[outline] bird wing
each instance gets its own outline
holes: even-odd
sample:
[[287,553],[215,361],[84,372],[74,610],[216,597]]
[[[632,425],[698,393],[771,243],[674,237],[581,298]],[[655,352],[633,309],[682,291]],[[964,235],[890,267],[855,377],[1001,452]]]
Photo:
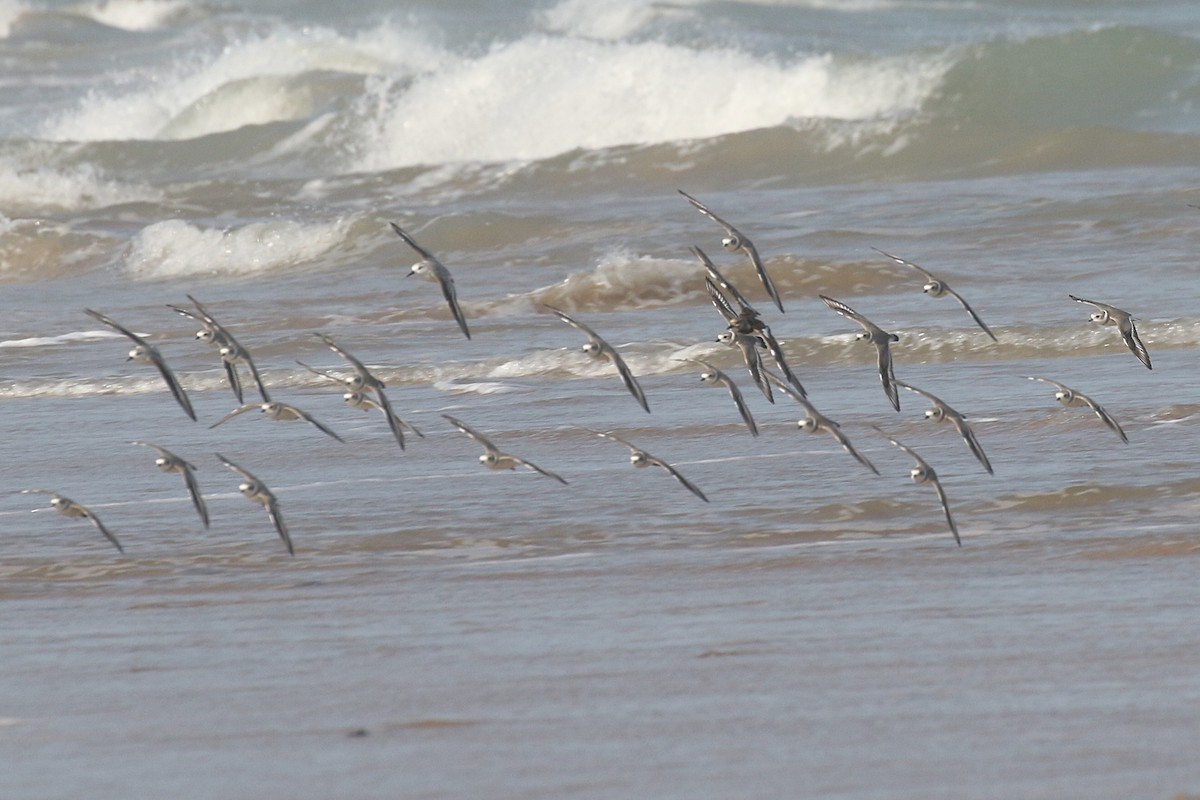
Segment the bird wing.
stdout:
[[713,304],[729,326],[734,326],[739,318],[738,313],[734,311],[728,300],[720,290],[717,285],[710,276],[705,275],[705,285]]
[[1127,436],[1117,421],[1109,415],[1101,405],[1089,397],[1079,392],[1075,392],[1075,396],[1083,401],[1091,408],[1104,424],[1116,433],[1124,443],[1128,444],[1128,440]]
[[456,290],[453,278],[448,269],[436,260],[432,262],[435,275],[441,288],[446,301],[454,318],[467,339],[472,338],[464,315],[457,299]]
[[957,527],[950,510],[947,497],[940,481],[935,475],[929,480],[936,492],[948,523],[950,529],[958,546],[963,546],[960,538]]
[[192,420],[196,421],[196,415],[190,400],[176,376],[157,349],[146,345],[146,349],[152,361],[160,373],[178,403]]
[[647,460],[649,464],[663,468],[677,480],[681,484],[698,497],[705,502],[710,502],[705,494],[696,486],[687,479],[672,466],[658,458],[647,454]]
[[785,378],[800,394],[807,396],[806,391],[787,363],[781,346],[768,327],[764,325],[756,334],[761,339]]
[[86,507],[76,505],[82,511],[84,516],[88,518],[109,542],[111,543],[123,554],[124,548],[118,540],[96,515],[95,515]]
[[974,321],[993,341],[998,342],[997,338],[990,328],[985,324],[979,316],[963,297],[955,290],[943,284],[944,290],[955,298]]
[[531,462],[512,455],[508,454],[514,461],[529,468],[534,471],[543,475],[549,477],[558,481],[564,485],[568,485],[568,482],[559,475],[543,468]]
[[232,418],[248,411],[262,408],[260,403],[247,403],[239,406],[224,416],[216,422],[208,427],[214,428],[222,424]]
[[650,411],[647,399],[640,385],[621,356],[601,339],[604,353],[617,369],[622,382],[647,413]]
[[[381,388],[385,385],[374,376],[368,368],[360,360],[340,346],[329,336],[319,331],[313,334],[318,337],[332,350],[350,363],[356,373],[362,380],[364,385],[373,388]],[[317,372],[319,374],[329,374]]]
[[437,263],[436,257],[431,253],[420,245],[407,233],[394,222],[389,222],[390,226],[398,236],[402,239],[425,260]]
[[278,534],[284,543],[290,555],[295,556],[294,546],[280,511],[278,502],[274,495],[260,483],[260,486],[267,495],[268,501],[266,508],[268,516],[274,525]]
[[841,429],[839,425],[828,420],[821,415],[817,415],[818,423],[825,422],[820,426],[826,431],[851,455],[860,463],[867,467],[877,476],[880,474],[878,470],[871,461],[855,449]]
[[844,303],[833,298],[823,295],[819,295],[820,299],[831,309],[845,317],[849,318],[870,332],[883,330]]
[[446,414],[442,414],[443,417],[462,432],[484,447],[489,452],[499,454],[500,452],[489,439],[452,416]]
[[1152,369],[1150,358],[1146,349],[1139,336],[1132,317],[1125,314],[1118,323],[1118,328],[1126,344],[1135,355],[1148,369]]
[[344,444],[344,440],[338,434],[322,423],[309,413],[297,407],[286,404],[280,404],[292,411],[327,435]]
[[734,318],[748,313],[755,317],[759,316],[758,312],[740,292],[734,284],[724,277],[701,249],[693,246],[690,250],[699,258],[706,269],[707,277],[722,289],[728,292],[738,304],[741,309],[741,314],[734,313]]
[[186,467],[183,471],[183,477],[187,489],[195,507],[206,529],[209,528],[209,516],[205,502],[194,474],[195,467],[184,461]]
[[748,408],[745,403],[744,398],[740,390],[729,376],[719,369],[700,359],[690,359],[695,363],[699,364],[714,374],[722,385],[726,387],[739,413],[753,436],[758,436],[757,426]]
[[989,474],[995,474],[989,460],[978,442],[973,430],[961,415],[948,415],[950,420],[973,454]]
[[900,265],[914,269],[921,273],[928,281],[941,281],[937,277],[923,267],[882,250],[878,248],[872,247],[872,249],[889,259]]

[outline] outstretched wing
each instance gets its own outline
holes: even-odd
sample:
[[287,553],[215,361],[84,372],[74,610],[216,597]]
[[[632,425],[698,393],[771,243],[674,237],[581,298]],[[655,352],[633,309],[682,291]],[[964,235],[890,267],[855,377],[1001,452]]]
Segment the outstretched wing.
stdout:
[[705,502],[710,502],[705,494],[696,486],[687,479],[676,469],[671,465],[653,456],[648,455],[647,460],[649,464],[663,468],[677,480],[682,485],[698,497]]
[[488,452],[499,453],[500,451],[495,446],[487,437],[471,428],[459,420],[447,414],[440,415],[465,434],[485,448]]

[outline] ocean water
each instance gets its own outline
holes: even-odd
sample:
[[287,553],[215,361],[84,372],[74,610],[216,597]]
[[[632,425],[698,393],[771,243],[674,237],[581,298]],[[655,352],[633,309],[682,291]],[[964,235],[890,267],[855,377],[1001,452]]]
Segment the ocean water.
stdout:
[[[1196,253],[1200,251],[1200,15],[1191,2],[887,0],[335,3],[0,0],[0,423],[3,427],[0,593],[4,608],[0,797],[825,798],[1182,798],[1200,795],[1200,638],[1192,617],[1200,599],[1200,411]],[[770,404],[727,345],[691,246],[701,247],[768,322],[812,401],[880,471],[876,477],[827,435],[800,432],[801,407],[779,392]],[[215,350],[196,340],[190,295],[250,350],[273,398],[301,407],[345,440],[252,411],[210,427],[238,405]],[[924,420],[925,399],[902,390],[898,414],[882,393],[873,349],[820,296],[839,298],[891,333],[895,375],[965,413],[995,470],[989,475],[950,426]],[[411,431],[401,451],[380,413],[347,407],[341,386],[303,368],[350,374],[313,332],[325,332],[371,368]],[[437,285],[404,277],[419,258],[388,226],[396,222],[451,271],[472,338],[462,336]],[[131,341],[83,313],[104,313],[155,345],[183,384],[199,420],[188,420],[154,367],[126,361]],[[645,414],[611,367],[580,352],[586,336],[546,312],[548,304],[589,325],[619,352],[649,398]],[[774,309],[746,256],[721,249],[722,230],[678,193],[696,196],[755,243],[786,307]],[[481,448],[441,416],[447,414],[566,481],[481,467]],[[1097,326],[1069,293],[1129,310],[1154,364],[1144,369],[1112,326]],[[157,443],[192,461],[212,522],[202,527],[179,475],[161,473],[136,440]],[[272,489],[297,552],[289,557],[264,509],[245,500],[219,452]],[[933,488],[910,481],[912,462],[873,427],[914,449],[936,470],[963,543],[957,548]],[[998,337],[993,342],[953,299],[922,294],[923,277],[872,248],[921,264],[959,291]],[[587,430],[612,432],[671,464],[708,496],[705,504],[659,468],[633,469],[626,449]],[[125,546],[121,555],[85,520],[63,518],[30,489],[49,489],[87,506]],[[725,389],[705,387],[693,358],[715,363],[738,384],[761,433],[752,437]],[[1127,445],[1085,406],[1063,407],[1036,375],[1092,397],[1124,428]]]

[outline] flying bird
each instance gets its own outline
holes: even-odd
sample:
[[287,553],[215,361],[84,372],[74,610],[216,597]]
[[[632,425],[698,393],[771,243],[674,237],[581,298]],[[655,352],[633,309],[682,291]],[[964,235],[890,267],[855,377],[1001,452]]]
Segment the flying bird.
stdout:
[[1104,424],[1118,435],[1122,441],[1128,444],[1128,438],[1119,423],[1109,415],[1101,405],[1089,397],[1061,383],[1047,378],[1027,376],[1029,380],[1039,381],[1050,384],[1056,387],[1055,399],[1064,406],[1088,406]]
[[139,441],[132,441],[131,444],[145,447],[155,450],[158,455],[154,463],[159,470],[165,473],[176,473],[182,476],[194,506],[202,521],[205,528],[209,528],[209,516],[206,505],[193,472],[197,470],[196,466],[166,449],[155,444]]
[[105,315],[91,309],[84,309],[85,313],[126,336],[136,344],[129,352],[127,360],[145,364],[151,364],[157,368],[178,403],[192,420],[196,420],[194,409],[185,391],[159,351],[137,334],[121,325]]
[[682,190],[677,190],[699,212],[715,222],[724,229],[725,235],[722,240],[722,246],[729,252],[741,252],[749,258],[767,294],[781,312],[785,312],[776,289],[753,243],[733,226],[715,214],[705,205]]
[[392,230],[421,256],[422,260],[412,265],[410,271],[405,277],[415,275],[427,281],[434,281],[439,284],[451,312],[466,338],[471,338],[467,323],[457,299],[454,279],[448,269],[430,252],[421,246],[407,233],[395,223],[391,221]]
[[542,306],[554,314],[562,321],[584,333],[589,340],[580,349],[592,359],[606,359],[614,365],[623,384],[643,408],[646,412],[650,411],[646,397],[640,385],[620,355],[603,339],[587,325],[574,319],[563,311],[547,305]]
[[929,400],[933,405],[923,413],[925,418],[937,423],[950,422],[966,443],[973,454],[989,474],[994,474],[988,458],[979,444],[973,431],[967,422],[965,416],[931,393],[917,388],[897,379],[896,384]]
[[866,340],[875,345],[877,351],[879,375],[886,395],[897,412],[901,409],[894,374],[892,357],[889,344],[900,340],[896,334],[887,332],[842,302],[824,295],[819,295],[820,299],[831,309],[843,316],[859,324],[864,330],[856,335],[856,340]]
[[86,507],[71,500],[53,491],[42,489],[27,489],[20,492],[24,494],[46,494],[51,496],[50,506],[64,516],[70,518],[85,518],[91,521],[104,536],[111,543],[123,554],[123,548],[119,541],[107,528],[97,516]]
[[501,451],[486,437],[452,416],[444,414],[442,416],[459,430],[484,447],[485,451],[479,458],[480,462],[489,469],[500,470],[514,470],[519,466],[523,466],[566,485],[567,481],[557,474],[542,468],[531,462]]
[[281,539],[284,543],[290,555],[294,556],[294,546],[280,511],[277,499],[273,493],[258,479],[251,473],[217,453],[216,457],[228,468],[242,476],[243,481],[239,486],[239,491],[249,500],[263,506]]
[[688,359],[704,368],[699,380],[706,385],[717,385],[724,386],[728,391],[739,413],[753,436],[758,436],[757,426],[751,413],[746,405],[742,394],[732,379],[719,369],[700,359]]
[[[342,396],[346,403],[355,409],[366,410],[379,409],[384,415],[395,438],[402,449],[404,449],[403,429],[407,429],[422,439],[424,435],[414,426],[402,420],[394,410],[384,390],[385,384],[368,369],[363,362],[339,345],[328,335],[321,333],[315,333],[328,347],[347,361],[353,369],[353,375],[348,378],[343,378],[321,370],[316,369],[302,362],[297,362],[310,371],[341,383],[349,390]],[[369,396],[368,392],[373,393],[374,397]]]
[[636,468],[644,468],[650,466],[655,466],[663,468],[681,484],[704,502],[710,502],[701,490],[689,481],[671,465],[654,456],[613,433],[606,433],[585,428],[590,432],[600,437],[620,443],[630,450],[630,463]]
[[871,426],[886,439],[914,459],[915,463],[910,472],[910,476],[913,482],[918,484],[925,483],[932,485],[937,494],[951,531],[958,546],[961,547],[962,543],[957,528],[950,511],[946,495],[935,470],[914,451],[885,433],[876,426]]
[[[807,393],[792,371],[785,358],[782,347],[758,312],[745,298],[736,287],[719,272],[704,252],[699,247],[692,247],[691,251],[706,269],[705,284],[713,304],[726,322],[729,329],[740,334],[757,337],[770,354],[784,377],[802,394]],[[734,309],[726,293],[738,304],[738,310]]]
[[258,410],[270,418],[275,420],[288,421],[303,420],[310,423],[324,433],[340,442],[345,442],[341,437],[306,411],[292,405],[277,401],[268,401],[261,403],[249,403],[239,406],[214,423],[210,428],[214,428],[234,417],[252,410]]
[[752,379],[769,402],[775,403],[770,385],[764,377],[766,371],[760,354],[758,350],[760,340],[752,336],[739,333],[735,330],[728,329],[719,333],[715,341],[732,346],[737,347],[743,358]]
[[244,398],[241,380],[236,368],[238,364],[244,365],[250,373],[259,391],[263,402],[270,402],[270,395],[248,350],[240,344],[232,334],[212,317],[205,306],[189,294],[188,298],[195,307],[195,311],[176,306],[168,306],[178,313],[199,322],[202,327],[196,334],[197,340],[217,347],[231,388],[240,403],[244,403]]
[[1152,369],[1151,361],[1147,351],[1139,336],[1132,316],[1127,312],[1110,305],[1081,298],[1069,293],[1069,298],[1075,301],[1093,306],[1099,310],[1090,315],[1090,320],[1095,323],[1103,325],[1108,324],[1116,325],[1125,343],[1131,351],[1147,369]]
[[806,433],[829,433],[850,455],[877,475],[878,471],[871,461],[856,450],[842,431],[839,424],[819,412],[811,402],[792,388],[781,378],[767,371],[767,378],[800,405],[804,409],[806,416],[800,419],[797,424],[800,430]]
[[994,341],[998,341],[996,336],[961,295],[951,288],[943,281],[924,268],[914,263],[873,247],[872,249],[902,266],[910,267],[921,273],[927,279],[922,291],[935,299],[947,295],[954,297],[980,328]]

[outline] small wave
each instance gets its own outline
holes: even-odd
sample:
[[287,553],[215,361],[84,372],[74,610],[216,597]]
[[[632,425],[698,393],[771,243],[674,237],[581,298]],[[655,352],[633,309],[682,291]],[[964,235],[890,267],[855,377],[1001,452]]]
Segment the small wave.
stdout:
[[[106,177],[90,163],[58,168],[43,165],[44,159],[53,157],[45,153],[28,153],[22,158],[0,157],[0,207],[4,207],[9,214],[44,214],[49,210],[73,210],[98,208],[122,203],[161,200],[161,193],[149,187],[126,184]],[[38,163],[28,167],[27,163]]]
[[96,2],[76,7],[75,13],[93,20],[109,27],[130,31],[148,31],[158,29],[187,15],[194,5],[183,0],[100,0]]
[[126,261],[126,270],[135,277],[152,279],[182,277],[200,274],[246,276],[309,262],[322,256],[345,241],[352,223],[348,218],[338,218],[331,222],[317,223],[302,223],[294,221],[279,221],[252,223],[236,229],[204,229],[179,220],[170,220],[149,225],[133,238]]
[[28,5],[18,0],[0,0],[0,39],[7,38],[11,33],[12,28],[15,22],[23,15],[29,11]]

